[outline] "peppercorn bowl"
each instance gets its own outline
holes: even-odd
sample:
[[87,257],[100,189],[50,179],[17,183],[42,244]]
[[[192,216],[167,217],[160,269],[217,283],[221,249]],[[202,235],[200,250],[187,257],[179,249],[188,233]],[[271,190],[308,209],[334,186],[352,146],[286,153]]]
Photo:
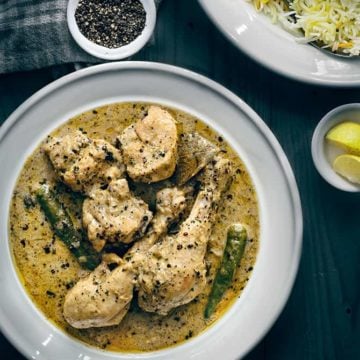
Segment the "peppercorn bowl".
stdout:
[[138,0],[137,4],[133,2],[123,2],[120,6],[112,4],[109,2],[99,5],[101,3],[94,1],[84,2],[81,0],[69,0],[67,8],[67,21],[69,30],[73,38],[80,47],[89,54],[101,59],[108,60],[118,60],[130,57],[136,53],[144,47],[151,37],[155,27],[156,21],[156,8],[154,0]]

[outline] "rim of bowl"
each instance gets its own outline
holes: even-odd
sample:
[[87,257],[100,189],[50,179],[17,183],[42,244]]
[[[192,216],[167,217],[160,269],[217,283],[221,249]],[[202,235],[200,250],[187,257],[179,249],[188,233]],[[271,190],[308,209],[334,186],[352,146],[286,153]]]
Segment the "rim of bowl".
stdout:
[[316,127],[313,134],[311,146],[311,151],[314,164],[321,177],[331,185],[340,190],[350,192],[360,192],[360,185],[357,185],[350,182],[336,173],[327,159],[324,149],[326,133],[333,127],[341,122],[345,121],[346,119],[340,117],[341,113],[345,115],[348,112],[358,111],[360,114],[360,103],[351,103],[339,106],[333,109],[324,115]]
[[70,33],[77,44],[86,52],[98,58],[106,60],[119,60],[130,57],[142,49],[150,39],[154,31],[156,23],[156,8],[154,0],[139,0],[142,4],[146,13],[146,19],[145,26],[141,34],[134,40],[128,44],[117,48],[111,49],[97,44],[91,41],[81,33],[75,19],[75,11],[80,0],[69,0],[67,7],[67,22]]

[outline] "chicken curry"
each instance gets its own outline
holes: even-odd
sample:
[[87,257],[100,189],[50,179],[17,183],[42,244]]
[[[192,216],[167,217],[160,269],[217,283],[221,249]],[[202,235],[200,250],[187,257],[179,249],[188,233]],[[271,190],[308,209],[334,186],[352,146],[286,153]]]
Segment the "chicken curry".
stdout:
[[[18,274],[31,298],[49,320],[74,337],[88,344],[114,351],[151,351],[179,344],[200,333],[217,320],[241,293],[248,280],[254,265],[259,244],[259,215],[255,190],[248,173],[240,158],[222,137],[194,116],[175,109],[144,103],[118,103],[101,107],[76,116],[50,134],[27,160],[19,176],[13,195],[10,211],[10,239]],[[222,261],[229,227],[238,230],[238,223],[243,224],[247,231],[241,262],[233,266],[229,285],[217,300],[211,313],[205,310],[215,284],[217,271]]]

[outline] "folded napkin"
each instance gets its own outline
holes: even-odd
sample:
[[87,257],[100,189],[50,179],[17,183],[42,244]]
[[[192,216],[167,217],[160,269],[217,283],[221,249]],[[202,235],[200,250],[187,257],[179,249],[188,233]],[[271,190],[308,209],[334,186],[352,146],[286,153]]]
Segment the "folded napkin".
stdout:
[[6,0],[0,2],[0,73],[12,72],[22,70],[27,70],[36,69],[52,65],[73,62],[93,62],[100,61],[89,55],[79,48],[72,38],[67,27],[66,14],[67,0]]
[[75,42],[72,38],[67,26],[66,15],[67,0],[0,0],[0,73],[37,69],[57,64],[80,62],[90,63],[103,62],[103,61],[92,56],[83,51]]

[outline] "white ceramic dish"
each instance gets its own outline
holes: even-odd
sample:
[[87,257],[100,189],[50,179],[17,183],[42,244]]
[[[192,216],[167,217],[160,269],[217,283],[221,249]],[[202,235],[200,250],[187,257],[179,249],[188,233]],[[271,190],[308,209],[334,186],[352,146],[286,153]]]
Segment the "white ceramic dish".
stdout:
[[107,60],[120,60],[131,56],[138,52],[149,40],[154,30],[156,22],[156,8],[154,0],[140,0],[143,5],[146,12],[146,21],[144,30],[134,41],[124,46],[114,49],[110,49],[99,45],[87,39],[79,30],[75,17],[75,13],[79,0],[69,0],[67,8],[67,17],[68,27],[73,38],[81,48],[90,54],[96,57]]
[[[273,134],[255,112],[235,95],[218,84],[198,74],[182,69],[162,64],[135,62],[125,62],[101,65],[76,72],[58,80],[36,93],[13,113],[0,129],[0,156],[1,172],[7,176],[0,176],[0,196],[2,200],[0,210],[0,286],[4,295],[0,297],[0,329],[28,358],[60,360],[67,359],[91,360],[98,359],[235,359],[243,356],[266,334],[281,312],[289,296],[297,271],[301,252],[302,234],[302,216],[299,195],[293,174],[285,155]],[[25,160],[47,134],[75,114],[104,104],[120,101],[148,101],[175,107],[196,115],[223,135],[240,155],[248,168],[257,191],[261,219],[260,249],[255,267],[249,282],[241,296],[220,320],[204,333],[176,347],[144,354],[122,354],[102,351],[85,345],[71,338],[49,322],[32,303],[24,291],[15,271],[8,240],[8,210],[14,185]]]
[[336,173],[332,168],[332,164],[336,157],[345,152],[344,150],[338,149],[334,146],[327,143],[325,137],[329,130],[339,123],[346,121],[352,121],[360,123],[360,103],[356,103],[352,104],[348,104],[337,107],[324,116],[315,129],[312,140],[312,155],[315,166],[322,177],[331,185],[341,190],[351,192],[360,192],[360,185],[355,184],[348,181]]
[[270,19],[263,15],[256,12],[252,4],[244,0],[198,0],[206,12],[216,25],[227,37],[235,45],[252,58],[273,71],[296,80],[319,85],[331,86],[360,87],[360,58],[346,59],[339,58],[308,45],[298,43],[293,36],[278,26],[271,23]]

